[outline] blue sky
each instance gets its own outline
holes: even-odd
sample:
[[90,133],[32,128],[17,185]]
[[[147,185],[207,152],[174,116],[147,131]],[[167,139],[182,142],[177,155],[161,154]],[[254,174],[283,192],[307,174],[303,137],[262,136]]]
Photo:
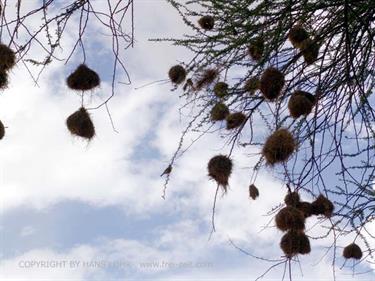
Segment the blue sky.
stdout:
[[[118,85],[116,96],[109,105],[118,133],[113,132],[104,109],[93,111],[92,116],[98,136],[88,145],[72,137],[65,127],[65,118],[79,107],[79,98],[64,85],[65,76],[81,61],[78,56],[66,66],[56,61],[42,77],[38,88],[34,86],[22,66],[16,67],[11,76],[10,86],[0,97],[0,118],[8,126],[5,139],[0,142],[1,199],[0,242],[0,280],[187,280],[254,280],[272,264],[247,257],[228,244],[229,237],[255,255],[278,260],[282,254],[278,246],[282,233],[271,227],[262,231],[262,227],[271,219],[266,213],[284,198],[282,184],[273,177],[271,170],[261,173],[257,181],[261,194],[257,201],[250,201],[247,196],[249,174],[248,167],[253,164],[241,149],[234,156],[234,170],[228,194],[219,198],[216,218],[217,232],[209,241],[211,209],[216,185],[207,178],[206,164],[209,159],[220,152],[222,147],[219,136],[209,135],[200,141],[178,161],[168,188],[166,201],[161,198],[163,181],[159,176],[176,148],[182,130],[188,120],[180,120],[178,109],[183,102],[178,97],[178,92],[170,92],[171,85],[157,85],[134,90],[137,86],[164,78],[169,67],[188,56],[187,51],[162,43],[149,42],[148,38],[179,36],[186,30],[174,9],[161,0],[136,1],[136,48],[125,52],[125,60],[133,81],[132,86]],[[327,240],[312,240],[313,254],[301,258],[303,278],[297,263],[293,267],[294,280],[332,280],[331,257],[323,257],[324,249],[331,241]],[[110,46],[107,40],[87,51],[95,53],[99,47],[105,56],[88,56],[88,63],[106,78],[110,67],[103,62]],[[24,267],[32,261],[80,261],[77,267],[64,266],[57,268],[41,266]],[[338,280],[373,280],[374,274],[351,276],[350,269],[337,270]],[[110,81],[104,80],[100,89],[94,92],[91,102],[95,104],[110,93]],[[267,275],[263,280],[279,280],[283,270],[282,265]],[[312,235],[321,233],[312,220],[309,224]],[[87,266],[91,262],[106,261],[106,266]],[[124,266],[108,266],[109,262],[118,262]],[[369,267],[357,266],[355,270],[364,271]],[[67,38],[64,44],[70,47],[71,39]],[[255,147],[245,152],[257,152]],[[338,268],[344,261],[338,259]]]

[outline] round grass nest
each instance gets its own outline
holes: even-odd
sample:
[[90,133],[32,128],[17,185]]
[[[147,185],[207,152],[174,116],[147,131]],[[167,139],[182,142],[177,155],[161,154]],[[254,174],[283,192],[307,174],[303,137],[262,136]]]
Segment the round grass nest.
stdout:
[[328,218],[332,216],[334,208],[334,206],[332,202],[324,196],[325,195],[320,194],[315,201],[312,202],[311,205],[312,214],[317,215],[323,215]]
[[358,260],[360,260],[361,259],[363,254],[361,249],[357,244],[353,243],[344,248],[343,253],[344,258],[348,259],[352,258]]
[[216,83],[213,89],[215,95],[219,98],[223,98],[228,95],[228,89],[229,87],[227,83],[223,82],[219,82],[217,83]]
[[252,183],[249,187],[249,196],[254,200],[256,200],[257,197],[259,197],[259,191],[257,187],[253,184]]
[[272,101],[279,97],[285,83],[285,79],[284,74],[277,69],[272,67],[268,67],[263,73],[260,80],[260,89],[264,97],[269,100]]
[[309,38],[302,42],[300,48],[306,64],[309,65],[313,63],[317,60],[319,53],[319,45],[313,40]]
[[210,116],[211,120],[214,121],[221,121],[226,119],[226,118],[229,114],[230,113],[228,107],[223,103],[218,103],[211,109]]
[[90,117],[90,116],[87,111],[84,107],[81,107],[81,108],[69,116],[66,121],[66,124],[70,132],[74,135],[90,140],[94,137],[95,133],[95,129]]
[[100,85],[100,78],[98,74],[84,64],[80,64],[68,77],[66,81],[69,88],[75,90],[82,90],[80,91],[90,90]]
[[297,205],[300,201],[300,197],[298,193],[296,192],[287,192],[289,193],[285,196],[284,201],[287,206],[291,206],[296,207]]
[[3,123],[2,123],[0,119],[0,140],[4,138],[5,134],[5,127]]
[[214,18],[213,17],[209,15],[204,15],[206,16],[202,16],[198,21],[199,26],[203,29],[206,30],[212,30],[214,28],[215,22]]
[[170,79],[172,83],[177,84],[177,85],[182,83],[186,78],[187,73],[184,67],[180,65],[175,65],[170,68],[168,73],[169,79]]
[[264,42],[263,38],[259,37],[257,37],[251,41],[248,47],[248,51],[250,56],[253,60],[258,61],[262,58],[264,51]]
[[302,212],[296,208],[291,206],[287,206],[280,210],[277,214],[275,218],[276,225],[278,229],[282,231],[286,231],[291,229],[296,230],[303,230],[305,227],[305,218]]
[[16,57],[14,51],[6,45],[4,44],[0,44],[0,70],[7,71],[14,67],[14,66],[16,62]]
[[245,122],[247,117],[246,116],[244,113],[240,112],[230,113],[226,118],[226,128],[229,130],[237,128],[241,126]]
[[308,33],[304,28],[304,27],[299,24],[297,24],[291,28],[288,34],[288,38],[291,42],[294,47],[299,48],[300,48],[303,41],[309,38],[309,34]]
[[307,218],[311,216],[312,214],[312,207],[311,203],[307,202],[299,202],[296,207],[299,210],[303,213],[305,218]]
[[224,155],[217,155],[210,159],[208,163],[208,175],[217,182],[217,184],[223,188],[225,192],[227,191],[228,181],[232,171],[232,165],[233,167],[232,161],[230,158]]
[[260,81],[258,77],[251,77],[245,82],[244,89],[247,92],[251,95],[252,95],[259,89],[260,85]]
[[209,68],[211,69],[207,69],[200,74],[199,78],[196,82],[196,88],[198,91],[207,86],[213,83],[218,76],[219,76],[219,72],[215,69],[213,68]]
[[288,107],[290,114],[293,118],[298,118],[301,116],[310,114],[314,105],[315,101],[315,97],[311,94],[307,92],[299,90],[293,93],[290,98],[288,103]]
[[6,71],[0,69],[0,89],[4,89],[7,88],[8,84],[8,75]]
[[292,155],[296,148],[296,143],[293,136],[287,129],[281,128],[276,131],[268,137],[262,149],[262,153],[266,160],[267,164],[272,165],[280,162],[284,162],[288,160],[291,155]]
[[311,252],[311,248],[309,240],[305,233],[301,231],[290,230],[283,236],[280,242],[280,247],[286,256],[286,257],[290,258],[298,254],[307,254]]

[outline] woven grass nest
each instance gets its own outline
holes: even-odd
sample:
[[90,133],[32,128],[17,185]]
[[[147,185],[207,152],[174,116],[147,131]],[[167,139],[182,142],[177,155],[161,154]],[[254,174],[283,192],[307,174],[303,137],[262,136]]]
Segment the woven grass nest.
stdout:
[[263,38],[259,37],[255,37],[250,43],[248,47],[248,51],[250,56],[254,61],[258,61],[262,58],[264,51],[264,42]]
[[218,103],[211,109],[210,116],[211,120],[214,121],[221,121],[226,119],[226,118],[229,114],[230,113],[228,107],[223,103]]
[[317,60],[319,53],[319,45],[313,40],[309,38],[308,38],[301,43],[300,48],[306,64],[309,65],[313,63]]
[[199,75],[199,77],[195,84],[196,84],[195,86],[198,91],[205,87],[206,87],[212,84],[216,79],[219,75],[219,73],[216,69],[212,68],[210,68],[205,70]]
[[305,116],[311,113],[312,110],[315,103],[315,96],[308,92],[307,92],[299,90],[293,93],[290,98],[288,103],[288,107],[290,114],[293,118],[298,118],[301,116]]
[[2,122],[0,120],[0,140],[4,138],[5,134],[5,128]]
[[284,231],[291,230],[303,230],[305,227],[305,218],[302,212],[296,208],[291,206],[287,206],[280,210],[275,217],[276,226],[279,230]]
[[6,71],[0,69],[0,89],[2,90],[6,88],[7,88],[8,84],[8,75]]
[[257,197],[259,197],[259,191],[257,187],[253,184],[252,183],[249,187],[249,196],[254,200],[256,200]]
[[285,83],[285,79],[284,74],[277,69],[272,67],[268,67],[263,73],[260,80],[260,89],[264,97],[270,101],[273,101],[279,97],[283,88]]
[[258,77],[250,77],[245,83],[243,89],[251,95],[253,95],[260,87],[260,81]]
[[223,82],[219,82],[217,83],[216,83],[213,89],[215,95],[219,98],[223,98],[228,95],[228,91],[229,85],[227,83]]
[[100,85],[100,78],[98,74],[96,72],[89,68],[84,64],[80,64],[68,77],[66,81],[68,86],[70,89],[83,91],[90,90]]
[[14,51],[6,45],[4,44],[0,44],[0,70],[5,71],[7,71],[14,67],[14,66],[16,62],[16,57]]
[[311,216],[312,214],[312,204],[308,202],[307,202],[302,201],[297,204],[296,208],[302,212],[305,218],[307,218]]
[[66,124],[71,134],[90,140],[94,137],[95,133],[95,129],[89,114],[88,114],[87,110],[83,107],[81,107],[81,108],[69,116],[66,121]]
[[309,240],[305,233],[302,231],[290,230],[283,236],[280,243],[280,247],[284,253],[286,257],[290,258],[298,254],[307,254],[311,252],[311,248]]
[[296,25],[294,25],[290,30],[288,34],[288,38],[291,42],[294,47],[299,48],[300,48],[303,41],[309,38],[309,34],[308,33],[302,25],[298,24]]
[[169,70],[168,75],[171,82],[177,85],[182,83],[186,78],[187,73],[184,67],[180,65],[174,65],[176,66],[172,66]]
[[218,185],[222,187],[225,192],[227,191],[228,181],[229,178],[232,172],[232,166],[233,168],[232,160],[228,157],[224,155],[217,155],[210,159],[210,160],[207,167],[208,171],[208,175],[217,182]]
[[289,193],[285,196],[284,201],[287,206],[291,206],[296,207],[297,205],[300,201],[300,197],[298,193],[299,192],[287,192]]
[[226,118],[226,128],[229,130],[231,130],[239,127],[242,126],[246,119],[247,118],[245,114],[241,112],[230,113]]
[[287,129],[281,128],[276,131],[268,137],[262,149],[262,153],[265,158],[267,164],[272,165],[280,162],[284,162],[288,160],[295,150],[297,146],[293,136]]
[[317,215],[323,215],[328,218],[332,216],[334,210],[334,206],[332,202],[323,195],[321,193],[317,198],[316,200],[311,203],[311,208],[312,214]]
[[206,16],[202,16],[198,21],[199,26],[203,29],[206,30],[212,30],[214,28],[215,22],[214,18],[213,17],[209,15],[204,15]]
[[344,248],[343,253],[344,258],[349,259],[354,259],[359,260],[362,258],[363,254],[361,249],[357,244],[353,243],[351,244],[350,244]]

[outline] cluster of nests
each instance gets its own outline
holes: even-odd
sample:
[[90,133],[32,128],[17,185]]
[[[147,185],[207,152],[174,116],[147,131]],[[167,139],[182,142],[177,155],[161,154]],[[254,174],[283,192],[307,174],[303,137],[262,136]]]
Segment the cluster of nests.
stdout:
[[[80,64],[68,77],[65,81],[70,89],[78,91],[86,91],[94,89],[100,85],[100,78],[98,74],[93,70],[88,67],[84,64]],[[90,140],[94,137],[95,133],[95,128],[89,114],[85,108],[83,106],[67,118],[66,123],[68,130],[74,135],[81,137],[85,139]]]
[[286,257],[290,258],[299,254],[306,254],[310,253],[311,249],[309,240],[307,236],[304,232],[305,226],[305,219],[313,215],[322,215],[329,218],[333,215],[334,206],[332,202],[323,195],[319,195],[316,200],[311,203],[307,202],[301,201],[298,192],[289,192],[284,199],[286,206],[278,212],[275,218],[276,226],[278,229],[287,233],[281,238],[280,246]]
[[301,53],[304,58],[305,62],[309,65],[313,63],[317,60],[319,53],[319,45],[312,39],[311,39],[309,34],[303,26],[299,24],[297,24],[291,28],[289,32],[288,37],[293,46],[301,51]]
[[0,44],[0,89],[4,89],[7,87],[8,83],[8,71],[12,69],[15,66],[16,62],[16,56],[13,50],[6,45],[4,44]]

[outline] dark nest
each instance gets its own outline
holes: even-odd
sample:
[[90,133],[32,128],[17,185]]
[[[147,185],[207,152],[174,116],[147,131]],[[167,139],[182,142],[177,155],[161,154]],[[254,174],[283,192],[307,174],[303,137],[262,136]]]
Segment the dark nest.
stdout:
[[244,89],[247,92],[251,95],[252,95],[258,90],[260,86],[260,82],[258,77],[251,77],[245,82]]
[[249,187],[249,196],[254,200],[256,200],[257,197],[259,197],[259,191],[257,187],[253,184],[252,183]]
[[334,206],[332,202],[324,196],[322,194],[318,196],[316,200],[312,202],[311,206],[312,214],[317,215],[323,215],[328,218],[332,216],[334,208]]
[[307,218],[311,216],[312,214],[312,204],[308,202],[299,202],[296,207],[299,210],[303,213],[305,218]]
[[262,58],[264,51],[264,40],[260,37],[256,37],[258,38],[253,39],[248,47],[248,51],[250,56],[253,60],[258,61]]
[[0,69],[0,89],[4,89],[7,88],[8,84],[8,75],[6,71]]
[[210,116],[211,120],[214,121],[218,121],[225,120],[226,118],[229,114],[229,110],[227,106],[223,103],[218,103],[211,109]]
[[70,74],[66,80],[68,87],[74,90],[82,90],[80,91],[90,90],[100,85],[100,79],[97,73],[91,69],[89,68],[84,64],[80,64],[75,71]]
[[95,129],[90,117],[88,113],[85,108],[81,107],[78,111],[75,112],[67,118],[66,123],[69,130],[73,135],[76,135],[86,139],[90,140],[94,137],[95,133]]
[[267,164],[272,165],[280,162],[284,162],[288,160],[291,155],[292,155],[296,148],[296,143],[292,134],[286,129],[283,128],[276,131],[271,135],[267,139],[262,149],[262,153],[266,160]]
[[196,88],[198,91],[207,86],[213,83],[218,76],[219,74],[217,70],[215,69],[207,69],[202,73],[200,74],[199,78],[196,82]]
[[296,208],[291,206],[287,206],[279,211],[276,216],[275,219],[276,225],[278,229],[282,231],[286,231],[291,229],[296,230],[303,230],[305,227],[305,218],[302,212]]
[[227,191],[228,181],[232,171],[232,160],[226,156],[222,155],[217,155],[210,159],[210,160],[208,164],[208,175],[217,182],[217,184],[223,188],[225,192]]
[[288,38],[291,42],[294,47],[299,48],[300,48],[303,41],[309,38],[309,34],[308,33],[301,25],[297,24],[290,29],[288,36]]
[[295,91],[291,96],[288,103],[288,107],[290,114],[293,118],[298,118],[301,116],[305,116],[311,113],[313,107],[315,102],[315,97],[311,94],[307,92],[301,91]]
[[0,120],[0,140],[4,138],[5,134],[5,128],[2,122]]
[[216,83],[213,90],[216,96],[220,98],[223,98],[228,95],[228,89],[229,87],[227,83],[223,82],[219,82],[217,83]]
[[297,205],[300,201],[300,197],[298,193],[296,192],[287,192],[289,193],[285,196],[284,201],[287,206],[291,206],[296,207]]
[[232,113],[227,116],[226,119],[226,128],[229,130],[237,128],[241,126],[245,122],[247,117],[246,116],[244,113],[240,112],[235,112],[237,113]]
[[209,15],[207,15],[202,17],[198,20],[199,27],[200,26],[202,29],[207,30],[212,30],[214,27],[215,21],[213,17]]
[[186,78],[187,73],[184,67],[180,65],[174,65],[176,66],[171,67],[168,73],[169,79],[170,79],[172,83],[177,84],[177,85],[182,83]]
[[357,244],[353,243],[344,248],[343,253],[344,258],[348,259],[352,258],[358,260],[360,260],[361,259],[363,254],[361,249]]
[[282,238],[280,243],[280,247],[284,253],[288,258],[290,258],[298,254],[307,254],[311,252],[311,248],[309,240],[305,233],[301,231],[297,231],[291,230],[286,233]]
[[16,57],[14,51],[4,44],[0,44],[0,69],[4,71],[10,70],[15,65],[16,61]]
[[316,42],[309,38],[308,38],[301,43],[301,47],[300,48],[306,64],[309,65],[313,63],[317,60],[319,53],[319,46]]
[[264,97],[269,100],[272,101],[279,97],[285,83],[285,79],[284,74],[275,68],[271,67],[268,67],[263,73],[261,77],[260,84],[260,89]]

